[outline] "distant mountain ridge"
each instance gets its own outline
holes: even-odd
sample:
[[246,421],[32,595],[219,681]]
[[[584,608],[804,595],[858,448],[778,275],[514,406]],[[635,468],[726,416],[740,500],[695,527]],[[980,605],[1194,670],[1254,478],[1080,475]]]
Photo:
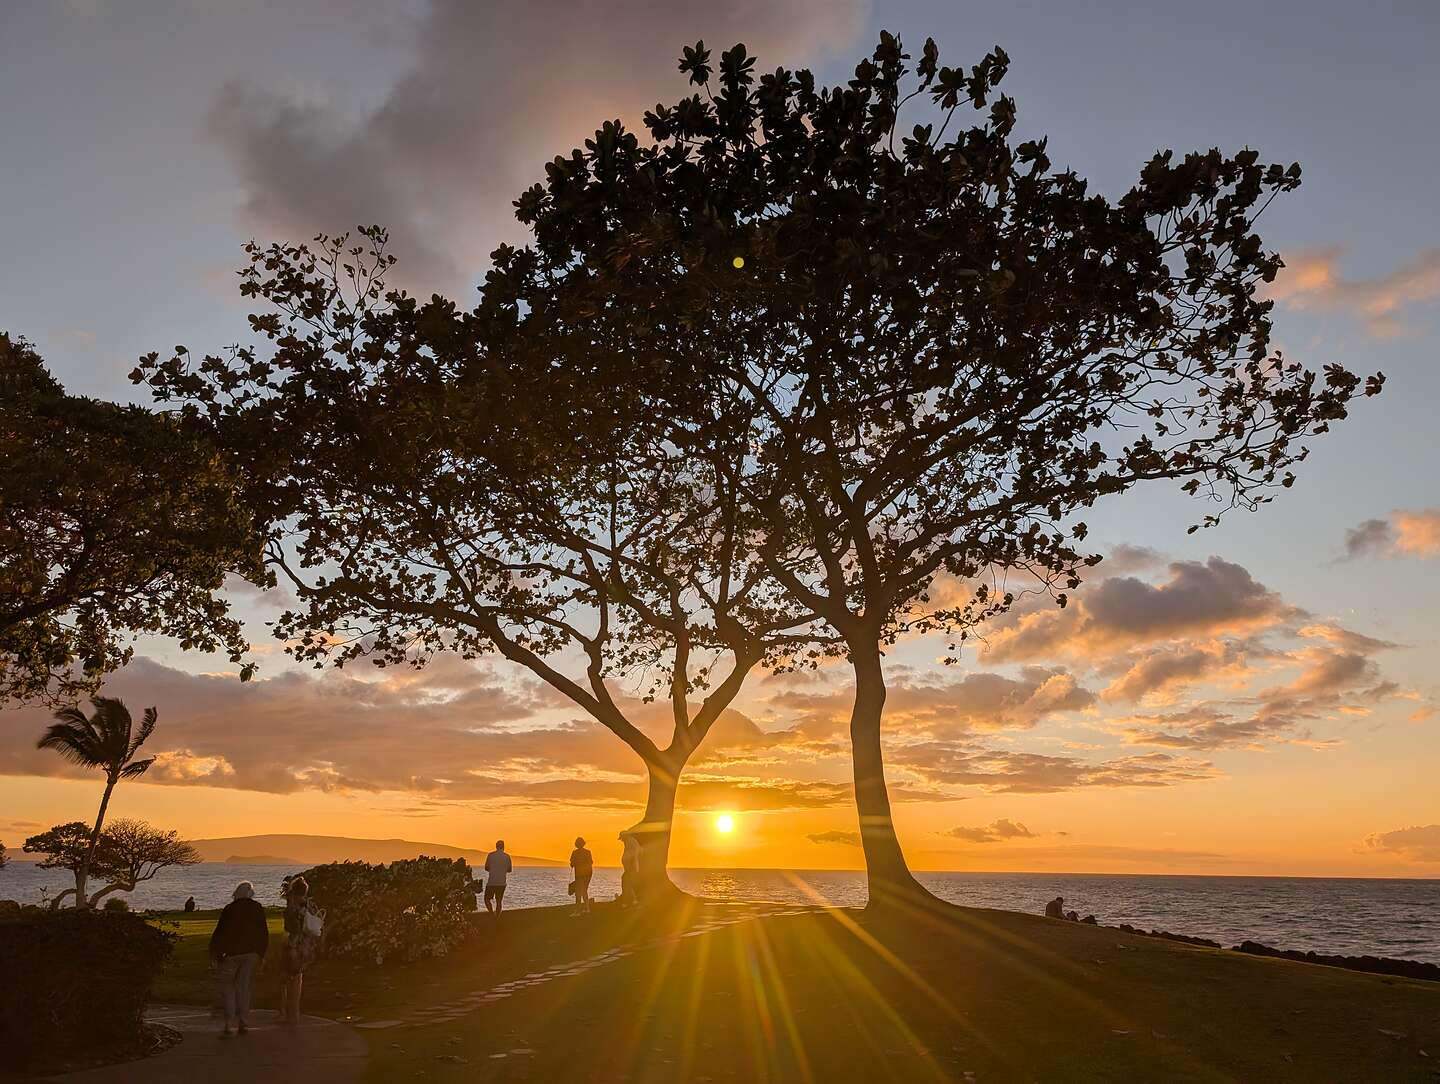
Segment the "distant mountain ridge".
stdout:
[[[462,858],[474,866],[482,865],[487,851],[399,839],[373,839],[297,834],[265,834],[259,835],[190,840],[204,861],[250,864],[312,865],[346,860],[385,863],[421,856]],[[566,863],[550,859],[511,854],[513,864],[518,867],[560,867]]]

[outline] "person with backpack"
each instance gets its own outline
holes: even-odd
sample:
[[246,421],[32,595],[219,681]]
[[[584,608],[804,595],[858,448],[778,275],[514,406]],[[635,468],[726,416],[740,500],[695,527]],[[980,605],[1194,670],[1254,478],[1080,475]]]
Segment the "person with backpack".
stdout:
[[251,980],[256,969],[263,966],[269,939],[267,920],[262,905],[254,899],[254,888],[250,881],[241,881],[234,890],[232,900],[222,911],[209,944],[209,956],[218,974],[225,1020],[221,1038],[229,1038],[234,1028],[242,1035],[248,1032],[248,1016],[251,998]]
[[305,971],[317,956],[323,927],[323,912],[318,911],[309,896],[308,883],[300,875],[285,880],[282,890],[286,903],[284,924],[287,940],[282,957],[282,975],[280,1020],[295,1025],[300,1022],[300,1003]]

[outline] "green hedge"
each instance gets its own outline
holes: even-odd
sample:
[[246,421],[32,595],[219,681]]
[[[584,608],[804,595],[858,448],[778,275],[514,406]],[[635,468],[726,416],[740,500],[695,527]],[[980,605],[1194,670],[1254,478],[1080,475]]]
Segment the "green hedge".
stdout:
[[143,1011],[153,982],[171,953],[177,935],[158,929],[136,914],[70,909],[55,911],[27,909],[0,922],[0,1047],[6,1064],[23,1066],[61,1054],[134,1042],[140,1038]]
[[423,857],[379,865],[357,862],[332,863],[303,871],[314,903],[326,911],[323,954],[383,963],[444,956],[471,931],[469,916],[477,908],[471,871],[465,861]]

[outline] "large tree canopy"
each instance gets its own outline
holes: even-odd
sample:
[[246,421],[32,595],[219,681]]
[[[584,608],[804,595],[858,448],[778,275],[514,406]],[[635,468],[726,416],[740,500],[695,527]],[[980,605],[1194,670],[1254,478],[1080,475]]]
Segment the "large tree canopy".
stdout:
[[[498,251],[480,306],[489,326],[541,327],[601,356],[612,381],[672,415],[723,401],[750,424],[748,456],[726,461],[742,527],[771,581],[836,633],[858,683],[852,721],[856,793],[873,897],[918,895],[893,832],[881,761],[882,649],[907,631],[949,633],[956,645],[973,625],[1012,605],[1011,584],[1049,590],[1061,606],[1095,556],[1084,551],[1084,509],[1146,481],[1171,480],[1212,503],[1196,526],[1216,524],[1226,508],[1257,508],[1291,483],[1307,439],[1345,416],[1350,399],[1382,388],[1332,364],[1319,375],[1271,350],[1270,304],[1257,290],[1282,267],[1255,230],[1270,199],[1299,185],[1299,166],[1264,165],[1254,150],[1155,154],[1131,189],[1112,201],[1048,159],[1045,140],[1017,137],[1015,101],[997,91],[1010,61],[998,47],[968,72],[942,66],[930,40],[915,63],[887,33],[846,86],[820,90],[808,71],[760,75],[742,45],[724,53],[716,73],[703,43],[686,50],[679,66],[702,91],[647,115],[648,141],[611,121],[516,202],[534,245]],[[963,588],[935,592],[937,576]]]
[[[1111,200],[1049,160],[1045,140],[1017,136],[1015,102],[998,92],[1009,58],[997,48],[969,71],[942,66],[930,40],[915,62],[888,33],[846,86],[821,89],[808,71],[763,74],[741,45],[713,61],[700,43],[679,64],[699,91],[646,115],[647,140],[610,121],[516,201],[533,243],[498,249],[475,309],[381,294],[368,269],[383,260],[379,245],[258,250],[246,288],[281,305],[254,325],[276,345],[274,359],[239,351],[192,366],[184,353],[141,367],[163,397],[188,398],[257,449],[253,477],[284,477],[277,512],[300,532],[274,560],[327,571],[302,585],[309,609],[287,624],[310,652],[406,658],[452,644],[469,653],[494,647],[540,673],[649,756],[614,719],[594,676],[626,672],[656,650],[679,652],[675,620],[698,642],[725,643],[725,617],[736,617],[763,661],[785,667],[827,651],[847,655],[857,682],[851,725],[857,805],[874,900],[918,896],[894,832],[882,766],[883,650],[908,631],[949,633],[953,642],[1013,603],[1011,585],[1051,591],[1061,606],[1089,563],[1083,510],[1145,482],[1170,480],[1213,502],[1200,522],[1212,526],[1227,507],[1257,508],[1290,483],[1308,438],[1344,417],[1351,398],[1381,389],[1336,365],[1317,375],[1271,351],[1269,305],[1257,291],[1282,265],[1255,230],[1268,201],[1300,183],[1298,166],[1264,165],[1254,150],[1156,154],[1130,190]],[[581,682],[558,682],[545,661],[576,647],[588,659],[622,627],[634,631]],[[618,543],[653,539],[639,562]],[[587,632],[570,619],[582,609],[596,621]]]
[[224,652],[239,663],[247,646],[242,630],[218,591],[229,571],[261,581],[260,544],[247,511],[238,503],[235,480],[203,436],[174,418],[66,394],[26,342],[0,334],[0,621],[0,700],[37,698],[67,702],[98,687],[102,677],[131,658],[131,634],[148,633],[175,638],[184,648]]
[[[439,650],[471,657],[496,652],[540,678],[628,744],[647,769],[650,796],[640,826],[643,887],[662,887],[679,772],[757,665],[789,666],[811,643],[809,610],[772,590],[737,519],[740,497],[729,484],[749,452],[749,403],[716,406],[702,426],[693,425],[700,402],[673,416],[626,388],[613,390],[605,357],[544,330],[460,312],[437,297],[427,307],[384,289],[384,233],[365,228],[357,245],[326,237],[311,246],[252,247],[242,289],[270,305],[251,324],[270,347],[263,356],[248,347],[193,363],[188,354],[146,358],[137,372],[163,401],[180,400],[215,427],[246,482],[250,501],[271,529],[267,558],[302,602],[275,623],[274,632],[300,660],[422,666]],[[637,701],[669,700],[668,741],[637,725]]]

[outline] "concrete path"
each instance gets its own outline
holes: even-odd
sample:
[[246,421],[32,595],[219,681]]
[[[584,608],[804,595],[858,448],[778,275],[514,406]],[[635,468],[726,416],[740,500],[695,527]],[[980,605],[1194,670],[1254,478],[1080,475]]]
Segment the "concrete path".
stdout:
[[510,997],[527,989],[556,980],[571,977],[647,950],[676,944],[683,940],[701,936],[723,928],[762,917],[780,917],[811,913],[815,908],[778,906],[759,904],[722,904],[710,906],[710,916],[684,931],[616,948],[585,959],[557,965],[481,990],[477,990],[462,998],[420,1009],[396,1019],[378,1020],[357,1024],[361,1028],[421,1027],[453,1022],[480,1009],[483,1005]]
[[298,1027],[279,1024],[272,1010],[251,1011],[251,1029],[244,1037],[219,1038],[220,1020],[199,1007],[153,1005],[146,1018],[181,1030],[183,1040],[159,1056],[50,1078],[54,1080],[102,1084],[165,1084],[187,1082],[214,1084],[261,1084],[268,1080],[292,1079],[312,1084],[346,1084],[362,1080],[367,1050],[364,1038],[345,1025],[314,1017],[304,1017]]

